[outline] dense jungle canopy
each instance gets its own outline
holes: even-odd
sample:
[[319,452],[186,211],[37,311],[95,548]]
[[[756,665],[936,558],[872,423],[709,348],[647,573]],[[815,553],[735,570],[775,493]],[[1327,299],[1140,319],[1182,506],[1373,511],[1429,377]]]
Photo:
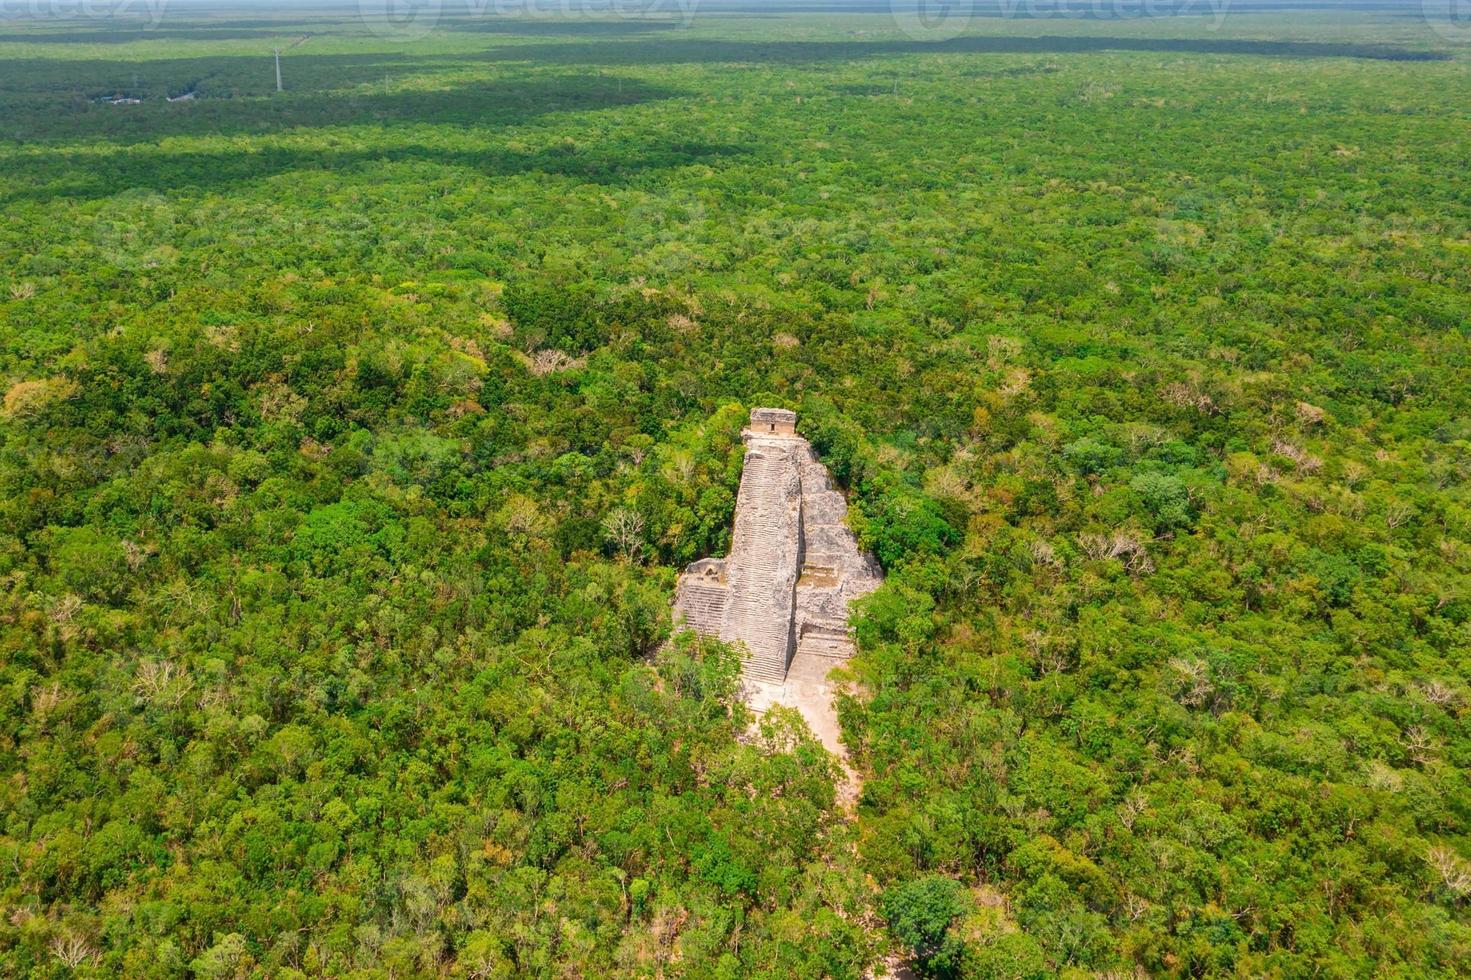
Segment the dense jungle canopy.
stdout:
[[[1471,180],[1471,54],[1408,7],[1156,18],[976,17],[953,39],[906,35],[883,8],[705,8],[692,18],[478,16],[448,5],[422,38],[375,31],[353,11],[177,10],[152,27],[136,19],[0,20],[0,974],[11,976],[307,977],[508,976],[858,977],[888,957],[928,976],[1458,976],[1471,964]],[[863,608],[839,717],[863,792],[850,811],[835,796],[836,765],[790,713],[750,726],[732,650],[669,633],[674,573],[728,545],[746,411],[788,406],[850,497],[853,526],[888,575]]]

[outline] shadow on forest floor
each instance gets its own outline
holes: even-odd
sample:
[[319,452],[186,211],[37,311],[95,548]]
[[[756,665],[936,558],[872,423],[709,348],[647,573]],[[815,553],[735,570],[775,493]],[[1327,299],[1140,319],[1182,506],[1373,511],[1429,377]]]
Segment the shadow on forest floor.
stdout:
[[[1389,60],[1446,60],[1444,52],[1352,43],[1082,36],[999,37],[967,36],[936,42],[905,40],[800,41],[743,41],[656,36],[628,39],[613,31],[614,40],[584,42],[575,40],[494,46],[478,52],[414,55],[392,52],[317,55],[298,49],[281,58],[289,99],[270,100],[285,107],[259,111],[295,117],[283,125],[310,125],[302,116],[317,112],[334,115],[325,102],[303,107],[302,93],[329,93],[396,79],[454,72],[488,61],[588,68],[680,64],[724,65],[745,63],[816,64],[915,54],[1078,54],[1121,52]],[[0,99],[9,102],[10,118],[0,133],[15,138],[54,138],[52,128],[90,101],[119,94],[161,102],[164,96],[193,91],[199,94],[196,116],[218,115],[217,124],[231,131],[224,117],[238,112],[250,117],[258,108],[204,110],[204,103],[275,94],[275,72],[271,53],[263,48],[260,55],[134,60],[9,59],[0,66]],[[112,139],[110,120],[91,118],[86,121],[102,131],[83,133]],[[31,108],[41,131],[30,135],[17,122]],[[641,31],[655,26],[641,21],[634,25]],[[379,101],[397,98],[388,92]]]
[[[304,35],[355,36],[367,33],[363,22],[340,19],[223,20],[173,21],[150,27],[142,24],[76,30],[68,24],[57,30],[45,25],[38,29],[0,35],[0,43],[45,44],[123,44],[153,41],[227,41],[269,38],[283,41],[299,39]],[[489,16],[472,18],[443,18],[437,26],[446,31],[538,37],[595,37],[636,35],[672,29],[680,25],[670,20],[636,19],[614,20],[583,19],[545,20]]]
[[1446,53],[1392,46],[1333,42],[1309,42],[1223,39],[1045,35],[1034,37],[965,36],[943,41],[890,40],[858,41],[738,41],[654,38],[636,42],[617,41],[604,44],[533,44],[498,48],[467,57],[503,61],[599,65],[640,65],[693,63],[736,63],[767,62],[789,64],[862,59],[877,56],[916,54],[1079,54],[1113,52],[1138,52],[1316,58],[1350,58],[1393,61],[1449,60]]
[[[96,105],[80,99],[67,104],[39,103],[28,119],[16,112],[0,133],[23,143],[69,139],[98,140],[121,144],[153,142],[172,136],[265,135],[301,129],[363,125],[500,126],[523,122],[549,113],[607,109],[674,97],[680,93],[633,79],[583,74],[510,77],[440,89],[361,93],[336,91],[290,92],[278,97],[229,98],[209,97],[170,106],[157,94],[141,105]],[[413,68],[413,62],[393,67]]]
[[[70,95],[97,95],[123,92],[146,97],[186,91],[203,86],[225,96],[270,95],[274,90],[274,66],[270,47],[263,47],[258,57],[236,55],[136,60],[13,58],[0,62],[0,94],[53,99]],[[385,72],[440,73],[454,69],[447,59],[429,60],[385,52],[357,54],[312,54],[283,52],[282,66],[290,93],[326,91],[382,80]]]
[[109,153],[107,168],[98,168],[98,154],[60,151],[14,157],[8,163],[10,178],[32,186],[0,196],[0,207],[28,202],[47,203],[59,199],[95,200],[133,190],[169,193],[186,189],[219,190],[229,185],[301,171],[351,172],[361,167],[384,163],[417,162],[466,168],[491,177],[535,173],[569,177],[609,186],[627,182],[642,174],[747,154],[747,147],[693,142],[672,142],[569,148],[549,148],[525,153],[492,146],[482,149],[452,149],[410,144],[390,148],[338,151],[309,148],[268,147],[248,152],[169,152],[141,147]]
[[289,41],[309,32],[296,25],[284,25],[277,29],[207,28],[199,27],[118,28],[94,31],[50,32],[25,32],[10,34],[0,34],[0,43],[35,44],[80,44],[99,45],[124,44],[152,41],[228,41],[267,38]]

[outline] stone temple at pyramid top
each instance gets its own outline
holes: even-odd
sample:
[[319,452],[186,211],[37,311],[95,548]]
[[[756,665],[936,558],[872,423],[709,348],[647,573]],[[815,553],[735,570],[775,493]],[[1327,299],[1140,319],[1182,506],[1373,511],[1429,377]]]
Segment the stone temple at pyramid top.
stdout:
[[748,433],[771,435],[796,436],[796,413],[790,410],[775,408],[756,408],[751,411]]
[[852,655],[854,649],[848,627],[849,602],[878,588],[882,575],[874,559],[860,551],[855,537],[845,523],[847,504],[805,438],[796,435],[796,413],[785,409],[755,408],[743,433],[746,450],[730,553],[726,559],[703,559],[688,566],[676,586],[675,610],[689,629],[741,647],[744,680],[749,689],[767,688],[766,703],[782,700],[771,692],[793,683],[824,683],[829,670]]

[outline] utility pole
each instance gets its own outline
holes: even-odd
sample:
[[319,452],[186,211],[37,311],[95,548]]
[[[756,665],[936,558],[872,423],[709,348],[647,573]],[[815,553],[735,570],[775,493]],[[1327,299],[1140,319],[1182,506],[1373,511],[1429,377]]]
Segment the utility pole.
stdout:
[[275,58],[276,91],[279,92],[283,91],[280,61],[280,49],[273,49]]

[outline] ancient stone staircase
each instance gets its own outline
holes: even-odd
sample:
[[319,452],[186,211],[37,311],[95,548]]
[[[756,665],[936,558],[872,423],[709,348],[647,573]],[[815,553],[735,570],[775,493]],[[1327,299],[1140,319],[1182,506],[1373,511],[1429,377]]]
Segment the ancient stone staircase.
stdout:
[[724,585],[707,585],[696,582],[681,586],[678,602],[685,614],[687,625],[699,633],[718,636],[724,622],[728,593]]
[[748,453],[737,503],[738,520],[731,553],[741,559],[728,566],[730,583],[728,610],[721,636],[729,642],[744,644],[747,654],[743,661],[743,673],[750,679],[779,683],[785,675],[793,646],[791,629],[793,592],[797,570],[797,537],[794,529],[800,518],[800,489],[784,445],[752,445]]

